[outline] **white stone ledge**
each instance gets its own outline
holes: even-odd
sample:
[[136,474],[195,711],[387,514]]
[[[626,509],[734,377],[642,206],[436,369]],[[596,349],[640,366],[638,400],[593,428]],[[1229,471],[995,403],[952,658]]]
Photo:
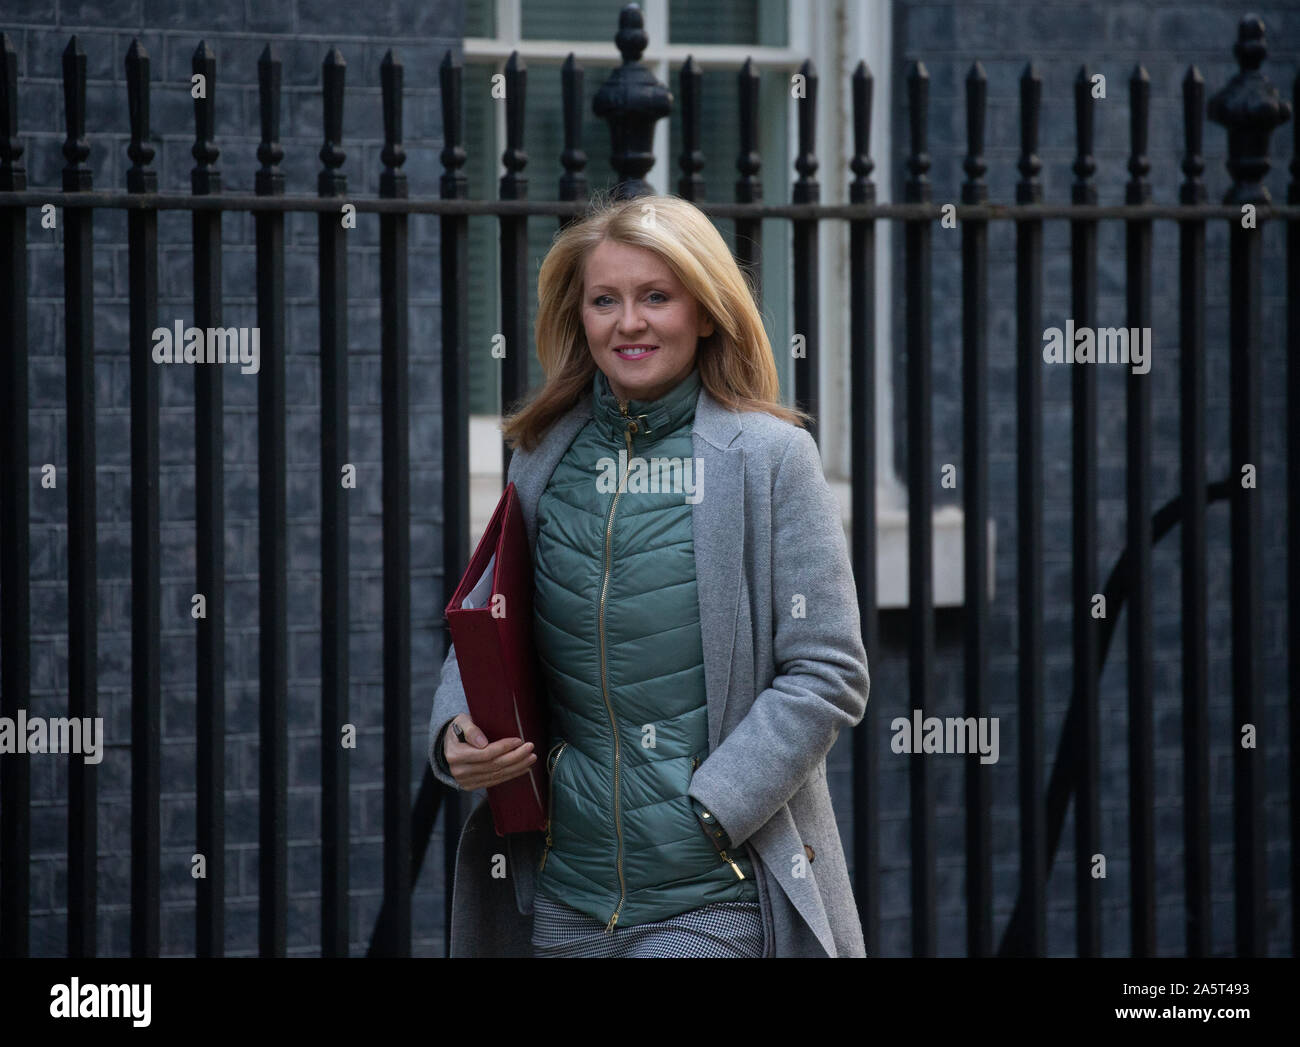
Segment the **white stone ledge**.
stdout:
[[[878,607],[882,609],[906,608],[908,604],[908,581],[909,559],[907,510],[891,503],[895,498],[878,489],[877,498],[877,584]],[[949,505],[936,510],[933,515],[933,559],[934,605],[938,607],[962,606],[964,602],[965,568],[964,563],[964,513],[959,506]],[[828,477],[828,482],[839,500],[846,537],[851,539],[850,483]],[[996,528],[994,520],[990,519],[987,528],[989,599],[994,598]]]

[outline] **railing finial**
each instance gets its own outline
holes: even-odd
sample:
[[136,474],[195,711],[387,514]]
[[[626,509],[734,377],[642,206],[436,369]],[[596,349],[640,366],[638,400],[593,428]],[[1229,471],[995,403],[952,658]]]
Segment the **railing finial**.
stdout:
[[967,118],[967,153],[962,166],[968,177],[962,187],[962,201],[966,204],[980,204],[986,202],[988,197],[988,187],[983,177],[987,170],[987,163],[984,156],[987,100],[987,76],[980,62],[975,59],[970,67],[966,80]]
[[1228,156],[1226,166],[1233,178],[1233,184],[1224,197],[1224,204],[1257,203],[1267,204],[1272,201],[1268,190],[1261,183],[1270,166],[1268,155],[1271,133],[1292,116],[1290,104],[1280,98],[1278,89],[1258,70],[1267,54],[1264,23],[1257,15],[1247,15],[1239,21],[1238,39],[1232,48],[1240,69],[1227,84],[1209,100],[1208,117],[1228,130]]
[[381,160],[384,166],[380,179],[380,195],[386,197],[405,198],[407,194],[407,175],[400,169],[406,158],[403,142],[402,96],[404,79],[404,67],[390,47],[381,63],[381,80],[384,128],[384,146],[381,153]]
[[277,168],[285,155],[279,140],[280,135],[282,64],[274,45],[268,42],[258,60],[259,108],[261,140],[256,154],[261,165],[255,176],[255,187],[258,195],[277,195],[284,192],[284,174]]
[[126,178],[128,191],[135,193],[154,192],[157,187],[157,173],[148,167],[155,154],[154,148],[150,143],[150,59],[139,39],[135,37],[129,47],[125,59],[130,129],[131,138],[127,153],[132,162]]
[[671,112],[673,95],[639,59],[648,43],[642,12],[637,4],[628,4],[620,11],[619,28],[615,41],[624,59],[623,65],[613,71],[593,100],[593,114],[609,123],[611,131],[611,163],[620,179],[612,195],[617,200],[650,194],[653,190],[642,178],[654,164],[653,137],[655,122]]
[[6,33],[0,33],[0,190],[19,191],[26,189],[26,172],[21,160],[24,147],[18,135],[17,104],[17,85],[18,57],[10,35]]
[[864,61],[860,60],[855,69],[852,78],[854,152],[849,164],[855,176],[850,186],[850,202],[855,203],[874,203],[876,199],[876,187],[870,176],[876,166],[870,155],[871,140],[872,106],[874,79],[870,70]]
[[319,154],[323,166],[318,175],[318,193],[322,196],[337,196],[346,193],[347,175],[339,170],[345,159],[345,151],[341,148],[342,134],[342,121],[346,62],[337,47],[331,47],[322,63],[322,86],[324,141]]
[[86,54],[74,34],[62,55],[62,78],[65,107],[66,137],[62,149],[66,162],[62,176],[64,191],[84,191],[92,188],[92,173],[85,163],[91,152],[86,136]]
[[206,41],[201,41],[193,54],[192,67],[195,120],[195,141],[191,151],[196,163],[191,173],[192,190],[196,194],[205,195],[221,191],[221,174],[216,165],[220,150],[215,146],[215,54]]

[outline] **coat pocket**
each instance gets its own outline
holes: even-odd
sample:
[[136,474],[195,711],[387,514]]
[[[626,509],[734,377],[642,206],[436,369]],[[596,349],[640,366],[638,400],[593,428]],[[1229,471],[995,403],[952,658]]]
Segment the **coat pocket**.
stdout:
[[[719,860],[728,865],[738,878],[742,880],[746,878],[743,872],[732,856],[725,850],[718,839],[714,837],[707,827],[696,814],[691,798],[687,796],[687,803],[693,820],[701,833],[709,843],[712,850],[717,856]],[[692,758],[692,777],[698,765],[700,760],[698,755]]]
[[548,799],[545,844],[538,868],[539,873],[544,869],[547,857],[553,843],[554,803],[555,792],[554,785],[559,766],[569,743],[562,740],[548,754],[547,762],[548,780]]

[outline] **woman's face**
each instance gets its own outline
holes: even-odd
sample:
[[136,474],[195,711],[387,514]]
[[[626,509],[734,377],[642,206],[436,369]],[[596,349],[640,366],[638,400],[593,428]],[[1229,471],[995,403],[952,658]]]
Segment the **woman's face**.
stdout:
[[603,371],[614,394],[619,398],[652,401],[667,393],[690,372],[695,363],[698,338],[713,334],[713,324],[665,262],[653,251],[604,240],[588,256],[585,267],[582,318],[589,347],[597,366]]

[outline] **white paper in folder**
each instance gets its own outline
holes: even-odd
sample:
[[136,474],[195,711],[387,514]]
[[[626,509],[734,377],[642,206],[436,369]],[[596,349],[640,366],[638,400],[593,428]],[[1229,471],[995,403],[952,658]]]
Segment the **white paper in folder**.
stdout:
[[493,578],[495,562],[495,553],[490,558],[483,573],[477,581],[471,591],[463,600],[461,605],[463,609],[473,609],[485,606],[490,599],[493,591]]

